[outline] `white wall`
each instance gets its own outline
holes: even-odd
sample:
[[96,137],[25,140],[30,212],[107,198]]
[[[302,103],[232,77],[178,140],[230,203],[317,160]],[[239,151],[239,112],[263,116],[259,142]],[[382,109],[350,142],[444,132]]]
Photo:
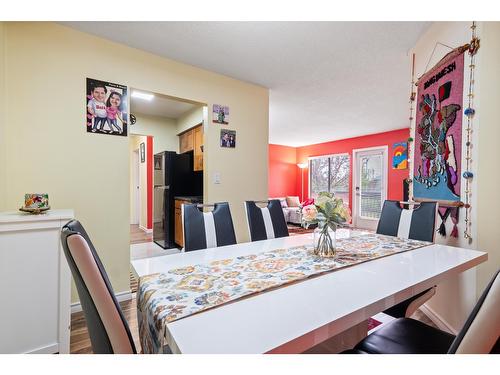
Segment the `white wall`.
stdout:
[[[117,293],[129,290],[130,194],[129,138],[125,137],[87,133],[85,127],[85,86],[87,77],[138,87],[148,91],[191,100],[211,106],[215,103],[231,106],[231,128],[238,132],[238,147],[232,150],[219,148],[217,126],[205,128],[205,181],[216,171],[220,173],[221,185],[206,184],[204,201],[229,201],[234,220],[238,241],[248,241],[243,202],[246,198],[262,199],[267,196],[268,140],[268,89],[167,59],[49,22],[15,22],[5,24],[6,89],[9,93],[6,104],[5,167],[5,202],[2,209],[18,210],[25,192],[49,192],[52,208],[73,208],[92,238]],[[73,289],[73,301],[78,299]]]
[[498,196],[500,189],[500,173],[498,172],[500,160],[500,124],[498,112],[500,105],[500,22],[482,22],[480,32],[481,41],[480,58],[477,64],[477,90],[480,101],[477,107],[478,121],[474,126],[479,138],[477,146],[478,158],[478,166],[476,174],[477,187],[475,191],[477,198],[477,248],[488,252],[489,261],[478,267],[478,280],[477,284],[478,296],[486,286],[492,276],[500,267],[500,200]]
[[203,113],[203,106],[193,108],[193,109],[185,113],[177,119],[177,135],[189,129],[198,125],[204,121]]
[[[490,252],[489,266],[483,266],[466,272],[457,277],[439,285],[437,293],[426,305],[428,309],[444,322],[453,331],[458,331],[473,307],[477,298],[476,292],[484,287],[484,273],[491,273],[492,253],[498,253],[498,248],[492,249],[493,242],[484,241],[484,239],[494,236],[498,237],[498,221],[498,213],[484,216],[485,208],[492,205],[485,202],[491,198],[493,189],[498,189],[498,185],[493,185],[495,173],[491,171],[495,159],[490,159],[487,168],[482,167],[485,157],[480,155],[480,151],[485,154],[495,150],[498,156],[498,147],[491,144],[499,137],[490,137],[494,134],[498,134],[498,122],[491,112],[491,122],[485,123],[485,97],[494,98],[494,84],[489,84],[487,88],[484,80],[491,80],[491,74],[486,75],[488,69],[498,69],[499,38],[497,34],[486,46],[487,40],[481,41],[481,48],[476,56],[476,80],[475,105],[477,113],[474,123],[471,171],[475,174],[471,187],[472,224],[471,229],[472,241],[466,240],[463,235],[464,229],[464,209],[460,209],[458,226],[459,232],[458,238],[436,236],[436,242],[457,246],[477,249]],[[437,22],[432,25],[409,53],[416,53],[416,78],[425,72],[426,65],[430,70],[450,49],[436,44],[438,42],[455,47],[468,43],[471,38],[471,22]],[[466,52],[464,63],[464,108],[466,107],[469,82],[469,56]],[[462,171],[465,171],[465,138],[466,119],[464,115],[463,127]],[[495,50],[497,61],[485,61],[485,50]],[[485,24],[479,23],[477,29],[478,37],[482,37]],[[483,138],[490,139],[491,148],[486,151],[483,145]],[[447,234],[451,233],[452,225],[451,219],[447,219]],[[464,200],[465,182],[461,177],[462,202]],[[485,221],[490,222],[488,234],[484,227],[480,229],[480,225],[484,225]],[[490,100],[491,106],[487,111],[494,111],[495,106]],[[499,264],[497,255],[495,255],[496,268]],[[496,127],[494,133],[486,129]],[[498,84],[495,92],[498,98]],[[414,159],[413,148],[411,158]],[[482,281],[477,284],[477,278]],[[481,173],[481,169],[487,170]]]
[[131,134],[144,135],[148,135],[153,136],[153,154],[154,154],[164,151],[174,151],[178,152],[179,148],[179,142],[177,134],[177,121],[174,119],[158,116],[154,116],[135,112],[131,107],[131,112],[136,116],[137,122],[129,127]]

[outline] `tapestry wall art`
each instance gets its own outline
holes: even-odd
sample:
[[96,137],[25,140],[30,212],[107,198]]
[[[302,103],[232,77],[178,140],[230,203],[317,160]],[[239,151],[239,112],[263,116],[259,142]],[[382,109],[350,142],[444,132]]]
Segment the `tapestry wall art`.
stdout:
[[464,56],[463,51],[454,51],[448,55],[437,65],[419,79],[417,95],[413,192],[414,199],[419,199],[450,202],[460,201],[461,162],[462,152],[462,119],[464,68]]

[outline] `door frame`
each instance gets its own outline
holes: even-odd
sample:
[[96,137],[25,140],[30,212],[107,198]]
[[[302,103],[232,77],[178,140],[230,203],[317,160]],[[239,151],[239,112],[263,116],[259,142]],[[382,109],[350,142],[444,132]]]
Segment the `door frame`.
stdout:
[[[382,203],[387,199],[388,181],[388,145],[382,145],[373,147],[354,149],[352,151],[352,187],[351,191],[352,199],[352,226],[357,227],[358,216],[357,215],[358,206],[359,202],[356,193],[356,188],[358,180],[357,161],[357,157],[359,153],[379,150],[383,151],[383,172],[384,176],[383,181],[383,186]],[[378,219],[370,218],[361,220],[378,221]]]
[[140,154],[139,148],[134,150],[133,151],[133,174],[134,196],[133,198],[135,214],[133,219],[135,221],[131,224],[140,225],[141,201],[141,195],[140,172],[140,163],[139,152]]

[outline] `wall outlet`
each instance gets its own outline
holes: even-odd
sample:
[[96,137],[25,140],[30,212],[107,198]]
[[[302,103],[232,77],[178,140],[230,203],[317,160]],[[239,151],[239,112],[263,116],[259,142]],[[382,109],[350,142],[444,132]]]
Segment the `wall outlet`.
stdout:
[[222,183],[220,181],[220,174],[219,172],[215,172],[213,175],[213,182],[214,184],[218,184]]

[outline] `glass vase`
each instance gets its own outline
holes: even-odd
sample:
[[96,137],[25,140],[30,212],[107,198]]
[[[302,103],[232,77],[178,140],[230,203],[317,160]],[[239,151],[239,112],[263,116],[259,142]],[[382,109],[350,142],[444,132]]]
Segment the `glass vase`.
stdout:
[[336,257],[336,231],[332,230],[330,226],[324,223],[319,223],[317,228],[314,231],[314,254],[321,257],[332,258]]

